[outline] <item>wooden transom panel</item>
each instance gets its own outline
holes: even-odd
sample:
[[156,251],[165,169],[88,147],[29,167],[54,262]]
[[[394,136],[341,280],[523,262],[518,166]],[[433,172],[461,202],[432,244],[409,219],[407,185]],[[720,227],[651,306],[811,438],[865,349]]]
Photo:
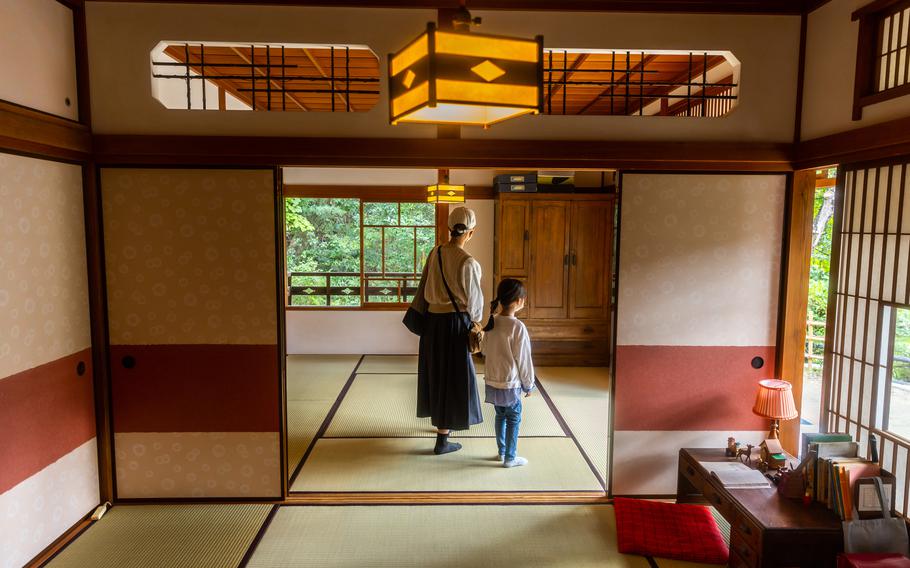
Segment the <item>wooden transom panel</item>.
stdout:
[[[187,91],[187,108],[224,109],[225,92],[253,110],[316,112],[363,112],[372,109],[379,100],[379,60],[367,47],[350,46],[261,45],[184,43],[169,43],[164,47],[163,56],[153,60],[153,77],[157,80],[181,82]],[[203,106],[198,96],[192,97],[190,92],[202,89],[203,80],[217,87],[217,97],[207,96]]]

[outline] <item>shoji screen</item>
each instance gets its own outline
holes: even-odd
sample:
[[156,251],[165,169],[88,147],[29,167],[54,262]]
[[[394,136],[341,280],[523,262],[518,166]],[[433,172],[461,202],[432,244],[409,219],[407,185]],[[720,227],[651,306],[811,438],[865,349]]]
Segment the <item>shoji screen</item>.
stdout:
[[[751,413],[758,380],[774,376],[780,261],[786,178],[781,175],[734,175],[626,174],[622,177],[613,462],[613,494],[667,495],[675,493],[678,450],[682,447],[724,447],[728,436],[736,436],[739,441],[757,444],[763,438],[769,424]],[[755,356],[765,361],[762,369],[751,366]]]
[[883,415],[883,388],[888,370],[878,364],[882,355],[880,339],[887,340],[888,330],[882,323],[883,307],[894,304],[906,306],[910,301],[910,161],[905,158],[883,165],[845,168],[843,187],[838,196],[832,263],[832,285],[829,296],[825,369],[826,381],[824,399],[827,431],[849,432],[866,449],[870,431],[880,440],[880,455],[883,466],[898,476],[896,508],[905,516],[908,512],[908,467],[910,442],[880,429]]
[[273,171],[220,170],[104,169],[101,175],[110,331],[117,494],[120,498],[165,497],[272,497],[280,494],[279,408],[280,400],[275,231],[275,195]]
[[99,504],[99,488],[96,443],[81,166],[0,153],[0,567],[24,565]]

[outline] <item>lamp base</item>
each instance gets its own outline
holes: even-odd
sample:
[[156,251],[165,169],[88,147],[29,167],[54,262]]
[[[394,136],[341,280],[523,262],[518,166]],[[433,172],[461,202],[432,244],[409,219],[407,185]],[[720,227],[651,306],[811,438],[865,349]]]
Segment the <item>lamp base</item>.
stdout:
[[779,439],[779,427],[780,421],[777,419],[770,419],[770,427],[768,435],[768,439]]

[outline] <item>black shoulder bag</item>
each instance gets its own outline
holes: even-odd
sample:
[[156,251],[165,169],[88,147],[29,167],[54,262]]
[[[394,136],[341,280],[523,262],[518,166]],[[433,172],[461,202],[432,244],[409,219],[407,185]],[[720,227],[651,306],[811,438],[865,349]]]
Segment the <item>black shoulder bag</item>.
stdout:
[[[408,308],[402,321],[406,328],[412,333],[421,337],[424,332],[425,326],[426,313],[428,305],[424,296],[424,290],[426,279],[426,271],[420,282],[411,305]],[[439,247],[437,247],[436,252],[439,256]]]

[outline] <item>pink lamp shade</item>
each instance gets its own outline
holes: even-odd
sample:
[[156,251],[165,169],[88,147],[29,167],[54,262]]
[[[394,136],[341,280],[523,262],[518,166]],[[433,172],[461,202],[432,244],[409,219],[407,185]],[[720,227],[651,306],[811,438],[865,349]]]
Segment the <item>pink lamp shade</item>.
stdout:
[[792,385],[786,381],[774,379],[759,380],[760,387],[758,391],[753,411],[757,415],[767,418],[779,420],[786,420],[793,419],[798,416],[792,392]]

